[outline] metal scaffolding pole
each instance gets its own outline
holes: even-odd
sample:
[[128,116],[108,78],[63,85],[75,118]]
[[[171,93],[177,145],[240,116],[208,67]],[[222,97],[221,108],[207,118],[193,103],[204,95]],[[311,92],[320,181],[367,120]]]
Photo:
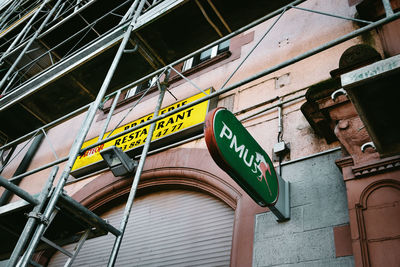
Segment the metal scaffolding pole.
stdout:
[[[258,19],[251,23],[241,28],[210,44],[194,52],[189,54],[182,58],[170,64],[173,66],[191,57],[196,54],[214,46],[219,43],[229,39],[269,19],[282,12],[283,9],[290,9],[292,5],[297,5],[302,3],[307,0],[297,0],[288,5],[287,5],[277,10],[270,13],[259,19]],[[123,87],[121,90],[124,90],[148,79],[164,71],[165,71],[166,67],[158,70],[134,82]],[[32,81],[25,84],[21,87],[15,88],[17,92],[19,89],[36,88],[36,84]],[[3,101],[6,104],[0,105],[0,109],[2,110],[12,105],[12,101],[8,100],[9,99],[6,94]],[[66,63],[70,64],[69,59],[67,59],[59,63],[61,64]],[[52,79],[57,75],[50,70]],[[121,24],[115,28],[121,27]],[[11,96],[14,93],[10,93]],[[40,38],[40,34],[38,38]],[[128,23],[125,24],[128,25]]]
[[0,31],[4,30],[3,29],[4,24],[5,24],[10,16],[14,13],[13,10],[15,7],[20,5],[21,0],[17,0],[17,1],[12,2],[9,6],[6,11],[3,12],[3,14],[6,14],[1,18],[0,27]]
[[105,134],[112,116],[114,112],[116,106],[119,100],[121,92],[121,90],[118,90],[115,96],[111,107],[109,111],[109,113],[105,122],[104,123],[103,127],[99,135],[98,139],[101,140],[103,139],[104,135]]
[[91,104],[88,104],[84,106],[75,110],[62,117],[51,122],[27,134],[8,143],[1,147],[0,146],[0,150],[6,149],[14,145],[24,141],[29,137],[34,135],[39,131],[46,130],[68,119],[73,116],[77,115],[82,112],[86,109],[90,107]]
[[[35,154],[41,143],[44,136],[43,134],[40,134],[36,136],[22,160],[19,165],[13,176],[14,177],[26,172]],[[12,192],[8,190],[5,190],[0,197],[0,206],[5,205],[9,200],[12,195]],[[22,179],[23,178],[19,179],[9,180],[11,182],[16,185],[18,185]]]
[[[286,61],[260,72],[237,83],[202,98],[185,106],[190,107],[212,98],[230,91],[240,86],[266,75],[318,53],[333,46],[341,43],[357,36],[372,29],[390,22],[400,17],[400,13],[399,12],[387,18],[382,19],[334,40]],[[181,107],[164,114],[156,119],[154,118],[139,125],[131,128],[125,131],[103,139],[98,142],[83,149],[80,153],[90,149],[126,134],[159,120],[181,111],[186,107]],[[38,168],[12,178],[11,180],[21,178],[68,160],[68,156]],[[68,118],[84,110],[89,105],[87,105],[47,125],[41,128],[45,129],[49,128]],[[167,66],[135,82],[120,89],[121,90],[127,90],[132,84],[136,84],[158,73],[161,73]],[[36,131],[30,133],[8,144],[4,145],[1,149],[5,149],[35,133]],[[184,58],[175,62],[179,62],[188,57],[187,55]],[[203,48],[197,51],[203,51],[206,48]],[[239,32],[237,31],[232,34],[236,34]],[[297,1],[299,3],[305,0]],[[195,54],[194,52],[189,55]],[[205,47],[211,47],[209,45]],[[217,41],[212,44],[219,42]]]
[[[62,0],[58,0],[46,17],[45,19],[40,26],[35,32],[34,34],[29,41],[25,46],[19,55],[14,61],[12,65],[7,72],[3,78],[0,83],[0,90],[4,86],[8,79],[10,75],[14,70],[24,55],[28,50],[41,31],[45,26],[50,18],[58,7]],[[39,9],[35,14],[35,15],[39,13],[42,7],[43,7],[51,0],[46,0]],[[1,59],[1,60],[6,56],[6,52]],[[33,17],[32,17],[30,21],[31,21]],[[12,82],[11,80],[10,83]],[[4,91],[3,94],[5,93]]]
[[63,202],[68,204],[68,207],[70,207],[76,210],[80,213],[84,214],[87,218],[95,222],[95,227],[96,225],[100,228],[106,229],[107,231],[116,236],[118,236],[121,234],[120,231],[111,225],[106,221],[101,219],[101,217],[100,217],[93,212],[83,206],[78,202],[71,197],[65,194],[61,194],[60,198]]
[[[69,155],[65,157],[61,158],[37,168],[24,173],[11,178],[11,179],[8,180],[12,182],[14,181],[35,173],[53,166],[66,161],[69,159]],[[44,131],[42,130],[46,129],[52,125],[57,124],[56,121],[53,122],[38,129]],[[89,104],[85,106],[77,110],[81,111],[86,108],[91,106],[93,104]],[[65,118],[65,116],[58,120],[59,122],[64,120]],[[76,114],[76,110],[74,113],[70,113],[72,116],[72,114]],[[87,119],[87,115],[84,120],[85,122]]]
[[394,14],[393,10],[391,6],[390,0],[382,0],[382,4],[383,4],[386,15],[386,17],[392,16]]
[[38,204],[38,201],[31,195],[27,192],[16,185],[12,183],[7,179],[1,176],[0,177],[0,186],[2,186],[7,189],[11,191],[15,194],[31,204],[35,205]]
[[[117,236],[115,241],[113,247],[108,263],[108,267],[114,267],[116,260],[122,240],[129,218],[130,213],[132,208],[138,185],[146,159],[147,154],[149,150],[153,133],[155,129],[156,124],[155,122],[150,125],[149,133],[146,138],[146,140],[140,159],[133,181],[129,195],[121,222],[120,227],[121,235]],[[158,84],[160,91],[159,98],[152,117],[156,118],[159,116],[159,112],[161,108],[162,103],[167,87],[166,83],[168,82],[170,71],[168,71],[165,79],[161,86]]]
[[34,229],[34,228],[37,223],[37,216],[41,211],[45,203],[45,201],[51,189],[53,182],[58,171],[58,166],[54,166],[52,171],[49,177],[38,198],[38,205],[36,205],[32,211],[28,216],[28,220],[22,232],[14,249],[10,258],[7,266],[12,267],[16,265],[21,254],[28,240],[28,238]]
[[[0,62],[4,61],[3,60],[8,54],[15,46],[21,38],[21,37],[25,35],[28,30],[30,29],[33,22],[40,13],[45,6],[50,0],[45,0],[47,1],[43,1],[43,2],[33,15],[28,22],[20,32],[8,48],[2,55],[0,59]],[[1,85],[0,88],[2,87]]]
[[[108,88],[124,50],[128,42],[136,21],[146,0],[141,0],[140,5],[131,21],[130,25],[126,31],[116,54],[95,100],[91,106],[81,128],[81,129],[72,145],[69,155],[69,159],[58,182],[56,187],[43,214],[43,218],[46,220],[50,217],[62,192],[71,170],[80,151],[81,147],[93,121],[98,107],[101,103],[104,96]],[[26,254],[21,266],[25,266],[29,261],[36,247],[46,228],[45,224],[40,224],[33,235],[27,249]]]
[[130,17],[137,7],[137,6],[139,2],[139,0],[135,0],[134,2],[125,14],[118,25],[119,25],[123,23]]
[[[119,61],[128,42],[136,21],[143,7],[145,0],[141,0],[140,6],[136,11],[127,30],[124,35],[123,39],[105,78],[95,101],[89,110],[86,118],[83,123],[82,127],[73,144],[70,151],[67,164],[45,210],[42,218],[45,220],[50,217],[58,200],[61,196],[63,188],[68,178],[73,165],[77,157],[81,152],[138,129],[147,125],[151,124],[149,133],[146,139],[146,143],[143,149],[138,168],[134,179],[126,206],[125,212],[121,224],[121,234],[116,238],[109,261],[108,266],[114,266],[125,230],[133,203],[139,180],[150,145],[155,123],[159,120],[202,102],[217,96],[283,68],[323,51],[372,29],[394,20],[400,17],[400,13],[390,14],[385,18],[354,31],[290,59],[255,74],[232,85],[222,88],[218,91],[170,112],[158,116],[158,114],[166,88],[166,84],[159,85],[160,91],[159,103],[156,105],[154,118],[144,123],[139,126],[133,127],[128,130],[110,137],[108,137],[93,145],[81,150],[82,145],[96,114],[97,108],[100,105],[115,71]],[[37,228],[29,245],[22,265],[27,264],[36,246],[44,232],[46,225],[40,224]],[[170,67],[168,66],[156,72],[159,73],[164,69]],[[170,75],[168,72],[166,81]],[[284,101],[278,105],[284,104]]]
[[[21,70],[26,68],[30,69],[34,63],[38,61],[42,58],[45,57],[50,54],[50,58],[51,56],[51,52],[53,52],[64,44],[72,40],[78,36],[83,33],[86,35],[92,28],[93,30],[94,25],[105,18],[109,13],[106,14],[98,18],[94,21],[87,25],[83,28],[73,34],[69,36],[61,42],[54,46],[50,49],[47,51],[26,64],[20,67]],[[39,34],[36,39],[41,39],[47,33],[56,28],[57,25],[56,25],[48,29],[44,32]],[[59,58],[60,61],[70,55],[71,51],[73,51],[73,47],[69,52],[64,55],[63,58]],[[122,4],[117,7],[112,10],[115,10],[124,5],[125,4]],[[16,49],[16,50],[20,47],[24,45],[25,43],[24,44],[20,44]],[[6,91],[9,89],[7,88],[4,90]],[[54,62],[52,62],[52,65],[54,65]],[[76,45],[80,42],[78,41],[79,42],[74,45]],[[85,32],[86,29],[86,33],[83,32]]]
[[223,84],[220,89],[223,89],[236,73],[239,69],[245,62],[258,46],[264,39],[274,27],[283,15],[285,14],[286,10],[287,9],[283,9],[281,13],[275,20],[267,30],[257,42],[244,58],[235,69],[231,74],[226,80]]

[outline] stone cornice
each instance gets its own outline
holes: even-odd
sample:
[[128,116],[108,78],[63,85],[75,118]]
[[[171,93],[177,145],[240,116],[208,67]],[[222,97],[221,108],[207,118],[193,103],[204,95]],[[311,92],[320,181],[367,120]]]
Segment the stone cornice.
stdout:
[[346,156],[348,157],[344,157],[336,160],[335,162],[337,166],[341,169],[343,169],[345,167],[354,166],[354,162],[352,157],[350,156]]
[[373,163],[360,166],[356,166],[352,168],[352,170],[356,178],[360,178],[366,176],[367,176],[385,171],[387,171],[395,169],[400,168],[400,156],[392,156],[394,157],[385,158],[379,161]]
[[[390,171],[396,169],[400,169],[400,154],[399,156],[395,156],[387,158],[382,159],[378,161],[374,161],[373,163],[367,163],[362,165],[358,165],[354,166],[354,159],[350,156],[344,157],[335,161],[336,165],[342,170],[347,167],[351,167],[351,173],[355,176],[351,178],[347,177],[351,179],[356,179],[376,174],[387,171]],[[348,180],[350,179],[345,179]]]

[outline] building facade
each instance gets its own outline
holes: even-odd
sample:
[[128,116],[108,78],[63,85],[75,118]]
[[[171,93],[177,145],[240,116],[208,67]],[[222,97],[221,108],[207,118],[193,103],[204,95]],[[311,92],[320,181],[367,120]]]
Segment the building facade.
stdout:
[[[73,251],[83,227],[89,225],[88,238],[71,266],[106,266],[113,249],[115,236],[107,223],[120,230],[129,215],[114,266],[398,266],[400,262],[400,155],[399,122],[397,105],[400,58],[399,1],[342,0],[272,1],[268,4],[217,1],[110,1],[93,0],[68,3],[61,1],[17,1],[4,4],[1,25],[3,76],[0,85],[3,93],[0,102],[2,145],[2,161],[1,176],[12,181],[36,199],[57,165],[53,190],[39,213],[29,213],[37,204],[24,200],[1,187],[0,221],[4,238],[10,238],[10,245],[2,245],[0,267],[12,261],[13,250],[29,217],[44,231],[39,237],[50,239],[68,251]],[[232,112],[271,158],[279,175],[290,183],[290,220],[279,221],[267,207],[261,207],[225,172],[212,160],[203,132],[206,113],[216,107],[223,107]],[[138,163],[136,171],[118,176],[108,167],[100,153],[112,146],[118,147]],[[68,257],[42,239],[36,243],[32,260],[43,266],[63,266]],[[102,226],[110,233],[100,231],[98,225],[84,219],[90,211],[107,220]],[[52,198],[58,214],[50,218]],[[129,214],[123,211],[132,198],[134,202]],[[34,239],[35,233],[26,234],[26,243]],[[151,133],[154,129],[151,145],[146,139]],[[159,119],[154,113],[160,102]],[[277,149],[277,144],[284,144],[284,150]]]

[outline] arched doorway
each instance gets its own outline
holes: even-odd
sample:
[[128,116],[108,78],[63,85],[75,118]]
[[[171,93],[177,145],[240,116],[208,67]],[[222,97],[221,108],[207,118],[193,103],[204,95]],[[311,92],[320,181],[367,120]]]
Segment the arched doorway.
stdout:
[[400,182],[393,180],[380,180],[369,185],[363,192],[360,198],[360,202],[356,207],[359,225],[362,258],[364,266],[397,266],[400,261],[400,257],[398,252],[400,248]]
[[[230,208],[233,215],[232,222],[233,226],[230,259],[230,266],[251,266],[253,249],[254,235],[255,215],[267,210],[258,206],[252,199],[233,183],[229,177],[213,163],[206,149],[174,149],[167,151],[160,155],[149,157],[147,161],[138,186],[137,197],[133,205],[135,207],[137,199],[153,193],[168,190],[180,190],[198,193],[216,200],[223,205]],[[129,193],[132,182],[131,177],[114,177],[111,172],[104,172],[71,194],[73,198],[99,215],[108,212],[107,208],[115,209],[114,201],[126,197]],[[46,250],[36,256],[35,260],[46,267],[55,250]],[[119,228],[119,222],[116,227]]]
[[[234,216],[234,210],[225,203],[211,195],[200,192],[179,189],[181,190],[164,190],[146,194],[138,197],[135,201],[125,235],[119,253],[116,266],[229,266],[232,240]],[[87,241],[74,262],[74,266],[106,266],[114,239],[112,234]],[[118,228],[124,209],[124,203],[122,199],[118,203],[114,203],[111,209],[105,212],[102,217],[107,218],[109,222]],[[58,252],[50,259],[49,266],[63,266],[66,260],[65,256]],[[66,246],[66,250],[72,250],[74,244]]]

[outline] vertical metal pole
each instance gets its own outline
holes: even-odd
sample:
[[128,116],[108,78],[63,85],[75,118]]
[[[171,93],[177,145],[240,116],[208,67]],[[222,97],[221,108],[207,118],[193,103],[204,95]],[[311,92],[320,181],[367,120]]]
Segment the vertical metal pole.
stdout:
[[[21,255],[27,241],[34,227],[37,223],[37,219],[33,217],[29,217],[27,222],[21,235],[16,245],[10,258],[7,266],[12,267],[16,265],[19,257]],[[36,213],[40,212],[43,207],[48,194],[52,186],[55,177],[58,171],[58,166],[54,166],[50,175],[45,185],[38,198],[39,204],[35,206],[32,212]]]
[[[3,78],[0,83],[0,89],[3,88],[3,87],[7,80],[9,76],[14,70],[17,65],[22,58],[23,56],[30,47],[41,31],[45,26],[49,20],[50,18],[58,7],[62,0],[58,0],[57,2],[47,16],[40,26],[36,31],[19,55],[14,61],[12,65],[7,72]],[[32,20],[40,11],[50,0],[46,0],[39,9],[31,19]],[[6,53],[4,53],[0,60],[1,62],[6,55]],[[30,25],[27,24],[25,27]],[[4,91],[3,94],[5,93]]]
[[[119,250],[129,217],[133,204],[138,185],[143,168],[150,145],[154,130],[155,130],[156,122],[153,122],[150,126],[149,132],[147,136],[146,140],[135,175],[133,181],[128,199],[125,208],[123,216],[121,222],[120,227],[121,235],[117,236],[115,241],[113,247],[108,263],[108,267],[114,267]],[[170,70],[167,71],[166,76],[163,84],[159,87],[160,91],[159,99],[154,112],[153,118],[157,118],[160,110],[167,86],[165,82],[167,82],[169,78]]]
[[[119,62],[127,43],[128,43],[133,28],[146,0],[141,0],[141,4],[133,17],[129,26],[126,31],[116,54],[106,76],[95,100],[88,111],[86,118],[71,148],[69,155],[69,159],[66,165],[46,208],[43,215],[44,218],[49,218],[55,208],[58,199],[62,193],[63,188],[69,176],[71,170],[80,151],[82,145],[96,114],[97,108],[101,103],[110,83]],[[41,223],[38,227],[32,237],[31,241],[28,246],[25,259],[24,258],[23,266],[27,264],[31,256],[46,228],[47,227]]]
[[111,107],[109,111],[109,113],[105,122],[103,128],[100,133],[98,139],[98,140],[102,140],[106,131],[112,116],[119,99],[121,92],[121,90],[118,90],[116,94]]
[[390,0],[382,0],[383,5],[385,10],[386,16],[387,17],[389,17],[393,15],[394,13],[390,3]]

